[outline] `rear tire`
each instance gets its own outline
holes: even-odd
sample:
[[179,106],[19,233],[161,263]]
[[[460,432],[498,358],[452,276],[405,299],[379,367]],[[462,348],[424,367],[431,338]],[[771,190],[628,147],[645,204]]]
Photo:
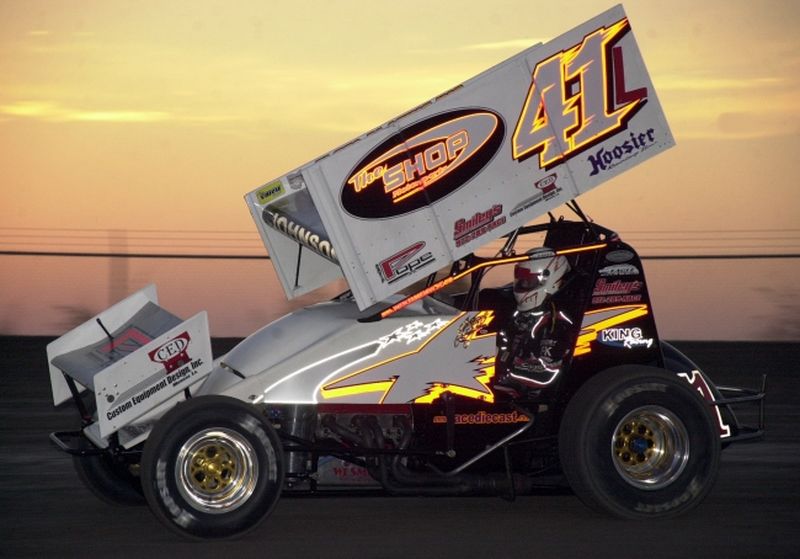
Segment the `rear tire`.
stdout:
[[139,477],[131,472],[129,465],[115,462],[111,457],[105,454],[73,456],[73,465],[81,481],[99,499],[109,504],[121,506],[141,505],[145,502]]
[[679,515],[697,506],[712,488],[717,475],[721,447],[718,431],[707,404],[691,386],[674,374],[656,368],[641,366],[619,366],[602,372],[585,383],[567,406],[559,433],[559,452],[563,470],[574,492],[590,508],[628,519],[664,518]]
[[256,527],[272,510],[279,497],[284,475],[283,458],[280,442],[273,428],[253,406],[231,398],[220,396],[202,396],[181,403],[167,413],[155,426],[145,445],[142,461],[142,485],[146,499],[157,518],[178,533],[193,538],[226,538],[240,535]]

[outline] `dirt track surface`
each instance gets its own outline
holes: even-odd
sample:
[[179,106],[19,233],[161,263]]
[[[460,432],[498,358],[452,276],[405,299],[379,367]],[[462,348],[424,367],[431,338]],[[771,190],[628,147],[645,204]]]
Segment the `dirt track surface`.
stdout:
[[[0,557],[180,557],[361,558],[420,557],[452,558],[647,557],[775,558],[800,556],[800,344],[680,343],[676,344],[719,384],[757,386],[763,373],[769,374],[766,439],[760,443],[735,445],[723,452],[720,476],[712,493],[698,509],[678,519],[655,522],[624,522],[590,512],[570,493],[553,493],[522,497],[511,503],[492,497],[454,498],[341,497],[282,498],[274,512],[257,530],[236,541],[195,543],[184,541],[161,525],[146,507],[112,507],[98,500],[81,485],[68,457],[49,444],[48,433],[74,426],[74,410],[52,408],[45,354],[46,338],[0,337],[0,376],[3,394],[0,400],[0,516]],[[231,342],[216,340],[218,350]]]

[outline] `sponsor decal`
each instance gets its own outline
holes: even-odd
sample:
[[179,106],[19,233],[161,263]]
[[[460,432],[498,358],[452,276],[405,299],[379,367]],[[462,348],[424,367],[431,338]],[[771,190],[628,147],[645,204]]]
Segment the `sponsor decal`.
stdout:
[[601,277],[595,284],[591,301],[593,305],[603,305],[616,304],[637,303],[642,301],[643,296],[640,292],[644,284],[639,280],[626,281],[621,279],[617,279],[610,281]]
[[638,280],[626,281],[620,279],[609,281],[604,278],[599,278],[594,287],[593,296],[600,295],[615,295],[635,293],[641,289],[643,282]]
[[538,154],[540,168],[549,169],[570,159],[583,151],[625,129],[633,116],[647,103],[647,88],[630,89],[625,79],[622,47],[618,44],[631,29],[626,17],[612,25],[598,29],[584,37],[581,42],[537,63],[532,73],[531,84],[512,137],[512,157],[519,162]]
[[298,223],[286,215],[273,209],[265,209],[262,213],[262,218],[265,224],[266,224],[334,263],[338,264],[338,258],[335,250],[329,240],[323,236]]
[[317,480],[320,485],[355,485],[359,486],[376,485],[378,484],[371,476],[366,468],[349,463],[342,459],[329,456],[320,456],[318,461],[317,474]]
[[613,328],[600,331],[598,340],[601,344],[612,347],[630,349],[644,347],[648,348],[652,347],[654,341],[653,338],[645,338],[640,327],[634,327],[632,328]]
[[611,265],[598,270],[601,277],[630,276],[637,276],[640,274],[640,270],[635,266],[628,264],[619,264],[615,265]]
[[655,137],[655,133],[654,129],[650,128],[646,132],[637,134],[633,132],[630,133],[630,138],[621,143],[610,148],[602,147],[588,157],[587,161],[592,167],[590,176],[596,175],[601,171],[609,170],[644,151],[653,145]]
[[[199,368],[205,364],[202,359],[197,359],[183,365],[180,369],[168,371],[167,375],[154,384],[146,388],[139,390],[130,396],[126,395],[121,398],[122,402],[120,404],[106,412],[106,417],[109,421],[138,406],[168,387],[177,387],[197,374]],[[155,362],[160,362],[159,359],[153,359],[153,354],[164,348],[179,338],[175,338],[166,344],[162,345],[159,349],[150,352],[151,359]],[[165,349],[165,354],[171,351]]]
[[592,298],[592,305],[617,305],[631,303],[640,303],[643,299],[642,294],[631,294],[627,295],[596,296]]
[[558,195],[562,190],[556,183],[557,177],[557,173],[553,173],[534,183],[534,187],[539,191],[536,195],[518,204],[509,214],[513,217],[541,202],[546,201]]
[[634,256],[633,252],[626,250],[616,250],[610,252],[606,254],[606,260],[610,262],[617,263],[622,263],[630,261]]
[[494,311],[480,311],[475,315],[466,319],[459,327],[454,342],[454,347],[461,345],[466,349],[472,341],[484,336],[490,335],[494,335],[494,332],[490,332],[488,327],[491,324],[495,317]]
[[556,186],[557,173],[553,173],[538,181],[534,185],[543,195],[544,199],[548,199],[556,195],[561,189]]
[[279,197],[285,193],[282,183],[277,181],[264,186],[256,191],[256,198],[259,204],[263,206],[275,199]]
[[335,465],[332,469],[332,474],[337,480],[344,481],[350,481],[357,480],[367,482],[373,482],[374,480],[371,476],[366,468],[359,466],[352,465],[342,461],[341,465],[337,467]]
[[477,212],[469,219],[460,219],[455,222],[454,227],[454,241],[456,246],[459,247],[482,236],[505,223],[507,218],[502,215],[503,207],[501,204],[496,204],[487,210],[482,212]]
[[435,259],[430,251],[417,256],[427,244],[423,241],[419,241],[384,260],[375,265],[382,282],[391,284],[415,272],[419,269],[435,261]]
[[[504,413],[491,413],[483,411],[474,413],[454,414],[454,421],[455,425],[493,425],[506,424],[525,423],[529,421],[528,417],[516,411]],[[447,423],[447,417],[443,415],[438,415],[433,417],[433,424],[440,424]]]
[[389,218],[409,213],[435,202],[461,188],[485,167],[499,149],[504,137],[504,125],[500,116],[486,109],[461,109],[436,115],[416,123],[398,132],[375,148],[357,164],[346,180],[341,192],[341,202],[344,209],[353,216],[369,219]]
[[187,331],[170,340],[148,353],[150,360],[163,365],[168,373],[172,372],[190,361],[187,351],[191,339]]
[[615,306],[585,312],[574,351],[574,356],[580,356],[591,352],[591,343],[596,341],[600,332],[639,318],[648,314],[650,310],[646,304],[635,304]]

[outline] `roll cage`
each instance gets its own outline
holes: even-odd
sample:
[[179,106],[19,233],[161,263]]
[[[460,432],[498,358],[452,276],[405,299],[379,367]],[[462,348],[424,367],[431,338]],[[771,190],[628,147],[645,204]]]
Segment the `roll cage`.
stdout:
[[478,310],[483,306],[482,300],[496,298],[498,289],[481,290],[481,282],[486,273],[492,268],[521,262],[531,259],[529,254],[517,254],[515,248],[520,239],[531,235],[545,233],[544,246],[553,250],[556,254],[567,256],[573,269],[579,269],[583,255],[605,247],[608,241],[619,239],[615,232],[589,221],[574,200],[566,205],[579,216],[580,220],[556,219],[551,213],[549,222],[523,226],[504,236],[505,241],[502,247],[494,257],[485,257],[472,253],[454,262],[445,277],[437,279],[438,271],[429,275],[424,287],[393,304],[360,320],[366,322],[381,320],[410,305],[442,290],[460,280],[468,277],[470,284],[467,291],[454,297],[453,306],[463,311]]

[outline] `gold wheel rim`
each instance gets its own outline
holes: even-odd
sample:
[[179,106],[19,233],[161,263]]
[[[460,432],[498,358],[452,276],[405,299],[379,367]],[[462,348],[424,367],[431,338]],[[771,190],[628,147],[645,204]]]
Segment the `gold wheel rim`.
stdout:
[[184,443],[179,451],[175,467],[176,478],[181,495],[195,508],[203,512],[215,514],[231,511],[244,504],[253,494],[258,478],[258,465],[256,453],[249,441],[236,431],[223,428],[215,428],[201,431],[193,436]]
[[617,471],[626,482],[640,489],[653,490],[661,489],[669,485],[677,479],[686,467],[690,452],[688,431],[683,423],[674,413],[660,406],[644,406],[631,411],[617,424],[612,437],[611,446],[612,460]]

